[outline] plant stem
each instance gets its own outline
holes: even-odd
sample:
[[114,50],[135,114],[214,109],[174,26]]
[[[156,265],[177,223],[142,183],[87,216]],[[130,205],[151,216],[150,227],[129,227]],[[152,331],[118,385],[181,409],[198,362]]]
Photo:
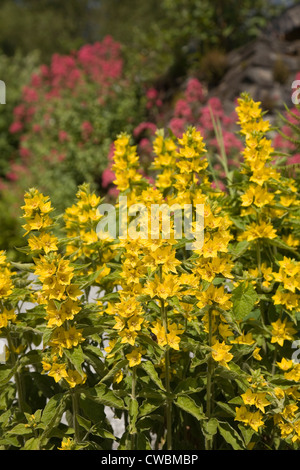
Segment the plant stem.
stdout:
[[[23,389],[22,382],[20,374],[16,371],[14,375],[15,380],[16,384],[18,398],[18,402],[20,410],[23,413],[25,410],[24,404],[25,404]],[[10,355],[12,360],[13,366],[15,366],[17,361],[16,358],[14,351],[14,347],[12,339],[9,330],[7,330],[7,338]]]
[[[171,391],[170,382],[170,363],[169,346],[167,343],[165,354],[165,383],[167,394],[166,408],[167,430],[167,450],[172,450],[172,402],[170,398]],[[166,336],[168,332],[168,326],[167,311],[165,307],[164,301],[165,300],[161,299],[161,313],[163,325],[164,327]]]
[[[259,276],[261,278],[262,273],[261,270],[261,259],[260,244],[258,240],[257,239],[256,248],[257,260]],[[260,281],[261,283],[261,280]]]
[[79,425],[77,420],[77,416],[79,413],[79,408],[78,395],[74,390],[71,394],[72,395],[72,399],[73,419],[73,424],[74,430],[75,442],[78,443],[80,442],[80,434]]
[[[132,374],[132,387],[131,394],[132,400],[135,400],[136,398],[136,367],[133,367]],[[131,436],[131,450],[135,450],[135,443],[136,433],[132,433]]]
[[[212,396],[211,398],[212,388],[212,384],[213,364],[213,360],[210,352],[210,354],[208,359],[207,370],[207,375],[206,398],[206,406],[207,404],[206,412],[206,416],[209,420],[211,416]],[[210,308],[208,312],[209,322],[209,339],[208,337],[209,344],[210,349],[212,345],[212,312]],[[212,450],[212,443],[213,445],[212,438],[208,439],[206,436],[205,441],[205,449],[208,450]]]

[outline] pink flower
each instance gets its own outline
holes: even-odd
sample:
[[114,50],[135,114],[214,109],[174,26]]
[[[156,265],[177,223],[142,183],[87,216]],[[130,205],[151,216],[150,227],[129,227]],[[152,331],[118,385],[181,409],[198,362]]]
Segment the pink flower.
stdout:
[[21,122],[17,121],[16,121],[12,123],[9,129],[10,132],[12,133],[16,133],[20,132],[23,128],[23,124]]
[[108,168],[104,170],[102,174],[102,187],[105,188],[107,187],[113,182],[115,178],[115,173],[110,169]]
[[289,164],[293,164],[300,165],[300,153],[298,153],[294,155],[290,157],[289,156],[288,163]]
[[154,135],[156,130],[156,125],[150,122],[142,122],[134,129],[133,134],[136,138],[137,137],[145,131],[149,131],[151,135]]
[[69,140],[69,135],[66,131],[62,130],[60,130],[59,133],[59,140],[60,142],[64,142]]
[[32,128],[34,133],[37,133],[41,131],[42,127],[38,124],[34,124]]
[[158,95],[158,91],[154,88],[151,88],[146,91],[146,97],[150,100],[154,100],[156,99]]
[[185,125],[185,121],[184,119],[175,117],[176,118],[171,119],[171,120],[169,123],[169,127],[176,137],[181,137],[181,136],[184,131]]
[[24,117],[26,111],[25,110],[25,106],[23,104],[19,104],[21,105],[16,106],[13,111],[14,116],[19,119],[23,117]]
[[6,178],[11,181],[17,181],[19,179],[19,175],[16,174],[18,173],[16,173],[12,171],[6,174]]
[[119,190],[115,187],[113,187],[108,190],[108,195],[115,198],[119,195]]
[[193,119],[193,114],[190,107],[189,103],[183,99],[179,99],[176,103],[174,112],[174,116],[180,118],[184,118],[188,120],[188,121],[192,121]]
[[89,121],[84,121],[81,126],[82,134],[83,139],[86,140],[89,138],[92,133],[94,129],[92,125]]
[[211,184],[212,188],[214,188],[215,190],[215,188],[219,189],[224,192],[226,191],[226,187],[224,183],[222,181],[218,181],[217,184],[213,181]]
[[200,82],[195,78],[190,78],[187,84],[186,93],[185,95],[188,102],[202,102],[204,98],[203,88]]
[[23,97],[24,101],[29,102],[37,102],[38,100],[38,95],[36,91],[34,89],[27,86],[26,86],[24,87],[23,88]]
[[26,158],[30,156],[30,152],[27,148],[23,147],[21,147],[19,151],[19,153],[21,157],[22,158]]

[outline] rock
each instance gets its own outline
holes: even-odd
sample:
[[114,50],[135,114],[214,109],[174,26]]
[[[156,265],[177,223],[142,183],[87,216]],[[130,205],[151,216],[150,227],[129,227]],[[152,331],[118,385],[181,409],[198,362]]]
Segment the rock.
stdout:
[[271,113],[284,110],[284,105],[290,107],[294,106],[291,100],[292,92],[292,83],[295,79],[296,74],[300,71],[300,4],[287,9],[280,17],[273,20],[257,39],[229,53],[227,59],[227,70],[217,87],[209,91],[209,96],[218,96],[225,107],[226,103],[232,109],[231,103],[244,91],[249,92],[254,100],[261,101],[263,109],[267,110]]

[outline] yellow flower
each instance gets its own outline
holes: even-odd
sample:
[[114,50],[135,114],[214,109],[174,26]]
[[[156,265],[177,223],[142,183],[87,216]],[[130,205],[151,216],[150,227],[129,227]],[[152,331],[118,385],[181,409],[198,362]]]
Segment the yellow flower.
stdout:
[[276,231],[270,223],[269,224],[263,221],[264,222],[258,223],[253,222],[238,239],[243,240],[252,241],[257,239],[264,238],[273,239],[277,237],[277,235]]
[[276,362],[277,364],[280,369],[286,371],[292,368],[293,366],[293,362],[292,360],[288,360],[284,358],[282,358],[281,362]]
[[110,341],[109,339],[108,347],[107,345],[104,349],[107,354],[108,359],[109,358],[113,356],[115,354],[112,354],[112,350],[113,350],[117,342],[117,339],[111,339]]
[[150,295],[151,298],[158,297],[165,300],[170,297],[178,296],[180,292],[180,284],[177,276],[170,274],[166,274],[168,275],[164,276],[162,282],[160,277],[156,275],[153,281],[148,281],[144,289],[144,293]]
[[76,446],[75,445],[74,441],[71,438],[67,437],[69,438],[64,437],[61,443],[61,447],[58,447],[58,450],[64,450],[62,451],[70,450],[74,450],[72,449]]
[[4,271],[0,271],[0,299],[8,297],[13,291],[13,283],[10,276],[11,276],[10,272],[6,269]]
[[262,392],[255,394],[255,406],[260,409],[264,414],[265,412],[265,407],[271,404],[266,398],[266,393]]
[[171,323],[173,324],[168,325],[169,334],[168,332],[166,336],[167,340],[167,344],[172,348],[176,350],[179,350],[180,336],[177,336],[183,333],[184,331],[181,326],[180,324],[178,329],[178,327],[175,323]]
[[122,338],[121,343],[123,344],[127,344],[127,343],[133,346],[135,345],[135,341],[137,336],[137,332],[127,328],[125,329],[119,333],[120,337]]
[[144,259],[145,264],[155,270],[161,265],[163,273],[167,274],[170,272],[177,274],[176,267],[181,264],[180,260],[176,259],[176,251],[169,245],[160,247],[153,252],[151,250],[149,253]]
[[255,348],[253,352],[253,357],[257,360],[259,361],[263,359],[262,358],[260,354],[259,355],[260,349],[261,348]]
[[271,322],[272,330],[271,335],[272,333],[271,343],[278,343],[282,347],[285,340],[291,341],[295,338],[293,338],[293,334],[297,333],[297,329],[293,328],[293,324],[292,322],[288,322],[286,318],[282,321],[279,319],[275,322]]
[[62,378],[66,378],[68,375],[67,371],[66,370],[66,365],[63,363],[56,363],[52,364],[52,365],[48,375],[54,378],[55,382],[59,382]]
[[274,198],[274,194],[269,193],[267,189],[265,188],[260,187],[255,189],[255,196],[254,203],[256,206],[261,208],[262,207],[266,205],[271,203]]
[[255,404],[255,395],[252,391],[251,389],[247,389],[247,391],[243,394],[241,396],[243,400],[244,404],[249,405],[251,405],[250,406]]
[[58,249],[57,245],[58,241],[57,237],[54,236],[47,233],[42,233],[38,236],[31,236],[28,240],[28,244],[30,247],[32,251],[38,251],[42,250],[47,254],[53,251],[57,251]]
[[157,342],[160,347],[165,347],[163,346],[167,345],[167,341],[165,329],[161,322],[159,320],[153,323],[153,327],[150,328],[151,332],[155,335]]
[[129,367],[133,367],[139,365],[141,362],[142,355],[141,352],[142,352],[141,348],[134,348],[131,353],[127,354],[126,357],[128,359],[129,363]]
[[226,363],[230,362],[233,357],[233,354],[229,353],[232,347],[230,346],[225,345],[225,344],[224,340],[221,344],[218,340],[212,346],[212,356],[214,360],[218,362],[223,366],[227,368],[229,368],[228,364]]
[[76,329],[76,327],[75,326],[71,326],[68,330],[64,330],[64,337],[63,346],[69,349],[76,346],[80,343],[84,341],[84,339],[82,336],[82,329]]
[[248,423],[254,430],[254,431],[258,432],[259,428],[263,426],[264,424],[260,411],[257,411],[253,413],[249,412],[248,415]]
[[114,375],[113,380],[114,383],[119,383],[121,382],[123,378],[123,374],[122,370],[120,370]]
[[143,318],[137,315],[134,315],[129,319],[127,323],[129,330],[134,331],[139,331],[141,330],[141,326],[144,320]]
[[253,185],[251,185],[247,190],[241,197],[242,202],[242,206],[246,207],[250,206],[253,202],[255,195],[256,187]]
[[246,424],[250,423],[249,422],[249,414],[247,409],[245,406],[241,406],[241,407],[238,408],[238,407],[235,408],[236,414],[235,419],[236,421],[240,421]]
[[284,305],[287,309],[288,310],[292,310],[298,307],[299,303],[299,296],[296,294],[289,292],[284,292],[278,289],[272,298],[274,301],[274,305]]
[[64,377],[67,382],[71,388],[73,388],[77,385],[82,384],[86,381],[86,375],[81,376],[81,374],[76,370],[69,369],[66,377]]
[[285,397],[284,389],[283,391],[282,388],[278,387],[275,387],[274,390],[275,396],[279,399],[281,399]]
[[229,341],[232,343],[236,344],[240,344],[251,345],[255,343],[255,341],[252,336],[252,333],[250,332],[246,334],[243,334],[237,337],[233,340]]
[[284,376],[287,380],[296,381],[294,382],[299,382],[300,380],[300,364],[296,364],[289,372],[285,372]]

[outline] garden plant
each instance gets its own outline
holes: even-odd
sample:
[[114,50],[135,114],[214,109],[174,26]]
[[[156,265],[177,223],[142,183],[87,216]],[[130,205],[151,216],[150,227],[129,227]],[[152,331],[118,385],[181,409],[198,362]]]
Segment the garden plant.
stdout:
[[[112,211],[104,214],[100,209],[106,200],[95,193],[87,182],[78,187],[72,203],[62,212],[56,212],[50,197],[37,186],[26,189],[22,209],[24,246],[18,249],[23,261],[10,261],[3,250],[0,255],[0,339],[5,345],[0,367],[0,449],[5,450],[110,450],[188,449],[197,450],[297,450],[300,443],[299,382],[300,378],[299,311],[300,300],[299,219],[299,170],[294,167],[292,175],[282,171],[282,160],[277,158],[269,133],[272,129],[259,104],[247,94],[241,94],[235,110],[242,144],[239,167],[228,167],[228,162],[221,158],[225,174],[224,187],[216,184],[205,141],[200,130],[190,126],[179,135],[161,129],[154,133],[150,179],[144,176],[132,136],[124,130],[114,141],[112,168],[117,197]],[[176,207],[192,207],[188,226],[182,221],[182,235],[178,237],[175,209],[156,217],[156,230],[146,230],[153,221],[149,215],[151,207]],[[124,424],[124,432],[118,436],[110,419],[111,414]],[[120,230],[114,235],[108,231],[112,212]],[[200,227],[204,239],[190,240]],[[121,196],[127,200],[127,213],[122,213]],[[142,213],[138,207],[149,209]]]

